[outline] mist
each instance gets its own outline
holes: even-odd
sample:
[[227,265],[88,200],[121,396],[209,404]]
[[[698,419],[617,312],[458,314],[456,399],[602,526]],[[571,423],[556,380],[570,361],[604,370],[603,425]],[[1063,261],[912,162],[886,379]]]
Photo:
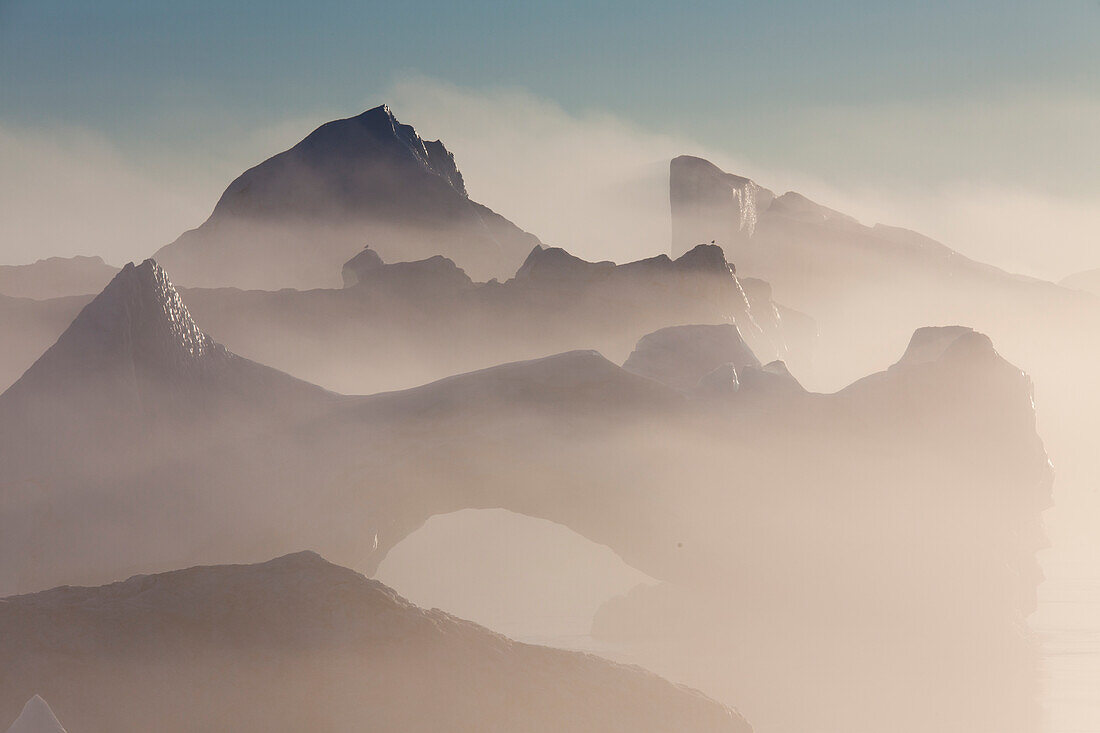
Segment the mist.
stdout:
[[[1084,122],[1097,116],[1096,101],[1025,93],[967,105],[919,105],[823,106],[796,119],[772,118],[752,122],[774,126],[793,139],[827,139],[846,145],[801,156],[815,167],[783,167],[753,158],[740,147],[742,136],[759,141],[759,128],[747,135],[731,124],[720,146],[702,144],[687,137],[645,129],[597,108],[576,112],[519,89],[471,89],[417,76],[397,81],[385,95],[400,112],[414,118],[426,136],[443,136],[460,161],[472,195],[493,203],[527,229],[588,259],[628,260],[668,250],[667,160],[683,153],[707,158],[723,169],[761,182],[779,193],[793,189],[824,205],[849,213],[869,225],[879,222],[918,230],[974,258],[1037,277],[1057,280],[1071,273],[1100,266],[1094,247],[1100,236],[1094,202],[1096,192],[1080,163],[1096,158],[1095,141]],[[1057,140],[1062,179],[1039,153],[1050,151]],[[1028,155],[1017,170],[1001,155],[1004,149],[1019,149]],[[965,143],[973,146],[974,155],[951,158],[939,145],[955,150]],[[892,158],[893,167],[866,161],[869,151]],[[997,140],[988,140],[985,122],[996,119]],[[885,176],[882,182],[868,185],[861,174]],[[686,108],[680,111],[686,120],[705,111]],[[933,160],[942,170],[928,177]]]
[[405,596],[422,607],[445,609],[497,631],[529,642],[566,637],[578,640],[588,638],[596,612],[608,601],[639,586],[656,584],[654,579],[630,567],[608,547],[587,540],[565,526],[498,509],[468,510],[434,516],[390,551],[374,576],[389,586],[402,588]]
[[[364,12],[300,9],[292,38],[277,30],[286,9],[212,17],[201,7],[128,14],[98,7],[43,17],[28,3],[12,14],[28,34],[8,33],[20,113],[0,113],[0,724],[13,733],[179,731],[429,733],[1071,733],[1099,729],[1100,462],[1099,279],[1062,276],[1099,267],[1094,96],[1073,72],[1041,86],[1033,73],[1072,52],[1072,38],[1027,64],[1039,22],[1002,8],[984,38],[965,38],[975,18],[914,7],[786,15],[768,6],[698,14],[687,8],[377,8],[353,44],[325,22],[365,22]],[[49,93],[85,76],[75,58],[126,93],[91,82],[78,98],[104,95],[84,113]]]
[[[1028,275],[1054,280],[1100,265],[1092,249],[1100,235],[1092,200],[1095,194],[1077,162],[1093,159],[1094,138],[1073,121],[1095,117],[1095,101],[1022,90],[971,106],[923,105],[823,106],[798,123],[776,119],[745,121],[741,124],[792,125],[791,138],[816,134],[869,141],[869,149],[895,157],[894,176],[874,185],[861,184],[859,171],[870,171],[865,147],[848,150],[852,160],[804,155],[804,168],[781,167],[754,159],[740,148],[741,131],[734,124],[720,146],[702,144],[686,135],[643,127],[599,108],[574,112],[524,89],[463,87],[425,76],[403,76],[377,93],[405,118],[415,120],[424,139],[443,138],[458,160],[473,199],[489,202],[527,231],[588,259],[632,260],[668,250],[667,160],[681,154],[698,155],[740,175],[767,182],[777,192],[795,190],[870,224],[880,222],[919,230],[968,255]],[[185,139],[153,156],[95,130],[66,127],[35,130],[10,126],[0,129],[0,163],[18,175],[6,176],[0,222],[0,263],[31,263],[43,253],[99,255],[114,264],[144,257],[206,219],[224,182],[271,151],[290,144],[333,114],[333,110],[299,111],[286,119],[258,120],[211,111],[203,125],[211,139]],[[926,176],[937,141],[969,142],[973,154],[943,161],[942,172],[931,185],[915,183]],[[1017,171],[996,155],[1008,146],[1028,152]],[[1063,179],[1044,174],[1042,150],[1062,161]],[[920,138],[920,158],[895,142],[902,133]],[[999,136],[991,142],[982,132],[992,118]],[[209,116],[225,118],[222,127],[210,124]]]

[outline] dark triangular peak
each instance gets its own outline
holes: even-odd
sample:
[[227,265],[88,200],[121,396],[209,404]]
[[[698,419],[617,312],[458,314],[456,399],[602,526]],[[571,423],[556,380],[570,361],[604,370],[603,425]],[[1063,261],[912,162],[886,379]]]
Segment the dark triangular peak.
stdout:
[[208,220],[156,254],[181,282],[190,286],[233,286],[258,289],[338,287],[340,267],[367,243],[388,262],[411,261],[442,254],[479,278],[502,277],[512,274],[538,239],[482,205],[470,200],[453,156],[440,141],[424,141],[410,125],[401,123],[385,104],[355,116],[323,124],[296,145],[244,172],[228,186]]
[[12,389],[26,383],[53,383],[58,389],[74,378],[110,375],[120,379],[139,379],[142,375],[155,373],[167,378],[178,378],[229,358],[227,352],[199,329],[165,271],[151,258],[138,265],[128,263],[95,298],[84,308],[51,348],[35,363]]
[[[53,703],[85,731],[148,731],[151,719],[162,733],[201,731],[301,731],[370,730],[379,733],[524,730],[528,733],[556,733],[566,730],[651,733],[670,730],[751,733],[751,728],[738,713],[693,690],[678,686],[637,667],[618,665],[591,655],[519,643],[441,611],[420,609],[384,585],[307,551],[256,564],[202,566],[134,578],[98,587],[67,587],[0,600],[0,715],[15,715],[33,689],[50,688]],[[60,729],[18,728],[16,733],[59,733]],[[36,702],[32,713],[48,720]]]
[[0,472],[37,454],[54,455],[59,466],[67,456],[77,461],[112,462],[115,449],[139,454],[155,440],[168,440],[180,428],[212,439],[221,430],[264,421],[277,415],[288,416],[326,404],[331,396],[324,390],[229,352],[198,327],[164,269],[150,258],[139,265],[129,264],[83,309],[58,339],[0,398]]
[[438,141],[426,145],[412,126],[398,122],[388,106],[382,105],[354,117],[332,121],[322,125],[295,146],[242,174],[224,192],[211,218],[215,221],[226,216],[293,218],[309,214],[334,214],[354,213],[372,205],[369,197],[386,195],[386,189],[401,184],[432,184],[432,179],[421,178],[421,173],[430,175],[465,199],[466,190],[452,154]]
[[[336,121],[323,126],[305,140],[302,144],[308,144],[311,138],[331,132],[338,145],[346,135],[339,128],[349,122],[356,122],[367,132],[373,135],[384,144],[391,140],[395,140],[401,144],[430,171],[446,180],[453,188],[464,196],[467,194],[463,178],[456,165],[453,155],[440,140],[426,141],[419,136],[411,125],[403,124],[398,121],[388,105],[383,104],[348,120]],[[335,126],[336,130],[325,130]]]

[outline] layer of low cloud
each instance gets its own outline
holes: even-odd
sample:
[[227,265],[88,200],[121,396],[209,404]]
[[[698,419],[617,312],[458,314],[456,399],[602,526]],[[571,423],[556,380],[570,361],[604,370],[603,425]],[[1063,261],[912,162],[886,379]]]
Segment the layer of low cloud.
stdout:
[[1100,266],[1100,178],[1095,174],[1100,161],[1100,139],[1095,132],[1095,120],[1100,118],[1100,95],[1072,94],[1057,88],[1020,87],[989,90],[983,95],[809,107],[786,121],[780,134],[787,143],[786,162],[844,185],[838,196],[884,221],[901,223],[939,239],[973,257],[1019,271],[1055,279],[1075,270]]
[[423,137],[440,138],[455,155],[471,196],[552,244],[562,246],[588,258],[623,260],[668,251],[670,234],[668,203],[668,161],[682,153],[703,154],[703,149],[692,141],[645,130],[602,112],[572,115],[557,105],[520,90],[473,91],[418,77],[397,82],[386,96],[398,118],[414,125]]
[[[246,168],[291,145],[311,131],[310,121],[295,118],[249,129],[236,141],[228,131],[218,140],[182,141],[163,134],[160,147],[125,146],[102,133],[78,127],[57,125],[33,129],[0,124],[0,264],[21,264],[52,256],[98,255],[115,265],[143,259],[205,220],[227,184]],[[227,128],[239,133],[241,126],[238,121]]]
[[[386,95],[399,117],[414,124],[425,136],[440,137],[455,154],[472,196],[544,238],[587,257],[623,260],[668,250],[669,224],[667,181],[669,159],[680,154],[701,155],[728,171],[746,175],[777,191],[797,190],[822,203],[852,214],[867,224],[882,222],[921,231],[972,257],[1018,272],[1055,279],[1080,269],[1100,266],[1100,212],[1095,190],[1052,191],[1052,181],[1023,175],[994,175],[1021,154],[1012,145],[1017,136],[1036,141],[1027,154],[1032,169],[1042,151],[1059,149],[1049,139],[1058,129],[1071,145],[1079,125],[1054,124],[1054,129],[1043,128],[1046,113],[1089,110],[1091,103],[1022,95],[957,109],[944,105],[892,105],[811,109],[777,135],[799,130],[818,152],[803,168],[758,162],[734,149],[740,136],[735,128],[729,131],[730,149],[710,148],[686,138],[650,131],[599,111],[575,113],[521,90],[470,90],[415,76],[396,83]],[[882,168],[867,180],[844,184],[835,170],[852,168],[842,151],[863,144],[870,149],[912,145],[916,128],[943,144],[934,154],[944,161],[961,145],[971,145],[983,120],[1002,120],[983,149],[965,157],[968,164],[990,166],[989,171],[947,166],[932,183],[908,180],[889,169],[889,157],[882,157]],[[899,157],[913,157],[913,151],[900,150]],[[1094,148],[1076,146],[1082,155]]]
[[[522,90],[461,88],[419,76],[396,81],[384,95],[363,100],[363,108],[386,101],[426,138],[441,138],[456,156],[471,195],[545,240],[592,259],[628,260],[669,250],[668,159],[680,154],[700,155],[777,191],[796,190],[869,223],[881,221],[918,230],[976,258],[1019,272],[1055,279],[1078,270],[1100,266],[1100,216],[1096,188],[1057,185],[1057,170],[1045,177],[1006,174],[1015,156],[1033,170],[1048,156],[1056,169],[1067,146],[1087,159],[1097,145],[1079,139],[1079,124],[1055,120],[1097,118],[1100,103],[1024,94],[954,108],[945,104],[899,104],[811,109],[776,127],[776,138],[799,133],[812,153],[803,162],[758,160],[736,146],[743,137],[731,128],[728,147],[705,146],[684,136],[647,129],[599,110],[574,112]],[[329,110],[250,125],[235,117],[218,139],[187,139],[153,148],[131,145],[88,130],[59,126],[34,129],[0,126],[0,263],[20,263],[51,255],[98,254],[115,264],[144,257],[204,220],[228,182],[246,168],[289,146],[334,115]],[[928,156],[944,175],[907,176],[897,171],[913,169],[913,156]],[[852,158],[856,139],[883,162],[880,168]],[[988,122],[990,139],[976,150],[976,136]],[[1027,150],[1019,151],[1019,140],[1034,141]]]
[[101,255],[114,264],[148,255],[158,247],[173,240],[182,231],[202,221],[212,203],[210,192],[199,181],[162,179],[136,163],[101,136],[84,130],[65,127],[33,130],[0,127],[0,263],[26,263],[46,256]]

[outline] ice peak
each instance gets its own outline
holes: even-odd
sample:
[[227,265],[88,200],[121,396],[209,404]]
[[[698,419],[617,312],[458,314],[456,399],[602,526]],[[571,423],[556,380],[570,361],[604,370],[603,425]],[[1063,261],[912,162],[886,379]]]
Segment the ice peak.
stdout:
[[[425,169],[447,180],[449,184],[463,195],[467,195],[462,176],[455,163],[453,155],[446,148],[440,140],[430,141],[423,140],[413,127],[399,121],[388,104],[383,104],[366,111],[355,117],[330,123],[319,128],[311,137],[324,130],[337,130],[347,127],[348,123],[356,123],[375,138],[395,142],[405,149]],[[361,140],[352,140],[352,144],[361,144]]]
[[50,707],[43,698],[36,694],[26,703],[20,715],[10,727],[6,733],[66,733]]
[[139,348],[156,342],[160,347],[174,347],[180,352],[195,357],[203,356],[214,348],[213,340],[199,329],[165,271],[152,259],[147,259],[139,265],[128,263],[97,297],[84,309],[69,329],[80,327],[90,328],[122,340],[120,346]]
[[139,374],[163,378],[178,377],[226,357],[228,352],[199,329],[165,271],[151,258],[138,265],[129,262],[77,316],[52,347],[48,349],[11,389],[19,385],[38,384],[51,391],[72,386],[75,382],[111,375],[127,382]]
[[363,112],[354,118],[367,126],[384,128],[387,127],[396,134],[399,124],[389,105],[384,103],[384,104],[369,109]]

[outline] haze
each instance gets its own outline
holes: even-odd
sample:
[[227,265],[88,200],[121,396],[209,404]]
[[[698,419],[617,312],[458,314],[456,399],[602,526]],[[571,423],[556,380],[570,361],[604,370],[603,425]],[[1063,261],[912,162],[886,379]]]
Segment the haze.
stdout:
[[82,731],[399,731],[841,733],[1077,733],[1100,730],[1100,461],[1094,448],[1100,431],[1100,138],[1100,7],[1094,2],[888,5],[785,3],[404,3],[150,4],[0,1],[0,643],[0,729],[15,733]]

